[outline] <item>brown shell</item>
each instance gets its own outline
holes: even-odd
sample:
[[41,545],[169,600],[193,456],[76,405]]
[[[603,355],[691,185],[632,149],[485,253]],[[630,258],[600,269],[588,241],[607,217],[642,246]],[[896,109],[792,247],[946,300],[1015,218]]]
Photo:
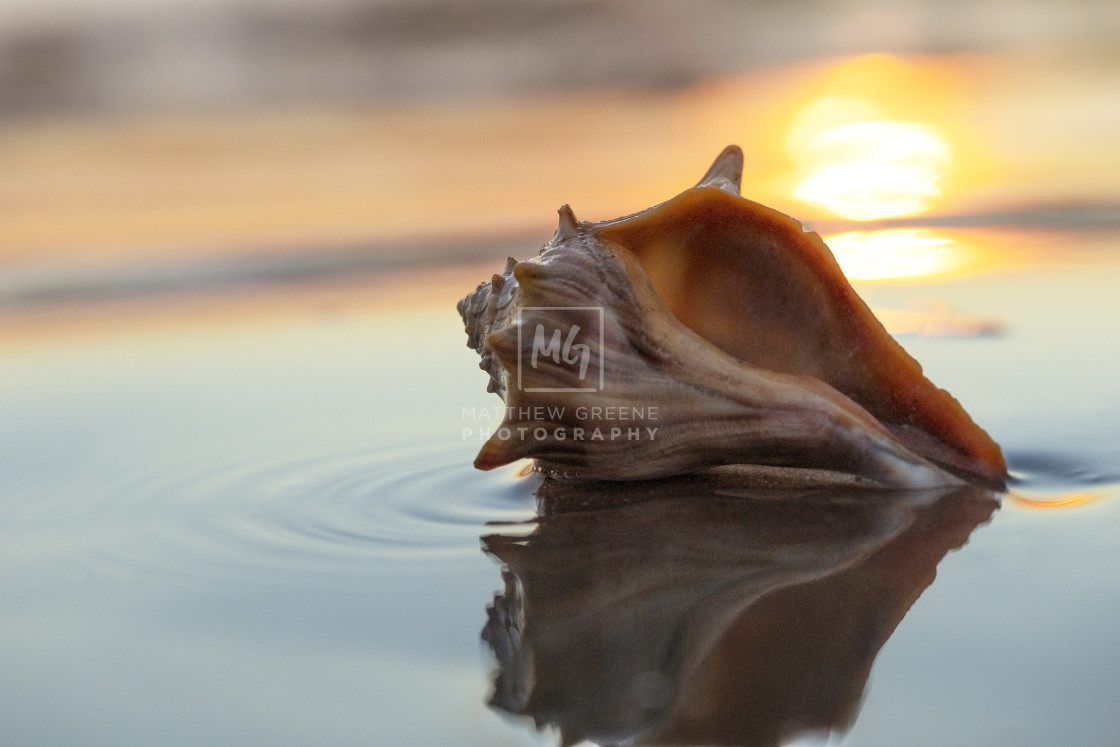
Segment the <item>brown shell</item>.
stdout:
[[[998,446],[971,419],[956,400],[924,378],[920,365],[891,337],[852,288],[825,244],[791,217],[738,196],[742,151],[731,145],[719,157],[700,183],[669,201],[629,217],[598,223],[578,223],[567,206],[560,210],[560,228],[536,258],[508,266],[459,303],[471,347],[479,351],[493,390],[507,401],[506,439],[500,429],[483,448],[475,465],[485,469],[529,456],[554,473],[604,479],[656,477],[730,464],[825,470],[859,481],[924,488],[967,480],[1000,486],[1007,470]],[[584,371],[576,371],[567,358],[535,356],[536,367],[527,365],[537,325],[570,340],[573,326],[598,348]],[[657,429],[651,438],[572,439],[579,427]],[[592,407],[628,416],[587,421]],[[537,407],[553,407],[542,419]]]

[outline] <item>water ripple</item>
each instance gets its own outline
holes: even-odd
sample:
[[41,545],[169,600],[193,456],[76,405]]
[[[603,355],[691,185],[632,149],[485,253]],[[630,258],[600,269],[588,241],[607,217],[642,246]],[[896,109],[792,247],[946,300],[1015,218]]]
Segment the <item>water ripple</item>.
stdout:
[[367,569],[389,560],[415,564],[477,555],[481,527],[489,521],[519,521],[533,515],[535,478],[521,478],[514,467],[487,474],[475,471],[460,445],[402,449],[388,453],[326,452],[293,458],[282,452],[230,459],[201,459],[170,464],[154,462],[124,472],[100,484],[82,485],[83,500],[75,502],[69,490],[52,495],[28,496],[0,507],[9,525],[0,559],[23,566],[48,564],[87,575],[119,577],[152,574],[165,578],[193,579],[254,569],[268,572],[346,567]]
[[384,558],[442,558],[477,554],[479,527],[491,520],[517,520],[533,512],[532,488],[511,469],[499,474],[476,473],[457,451],[398,455],[391,460],[362,458],[340,459],[305,467],[300,474],[274,475],[269,484],[269,500],[256,502],[255,510],[233,517],[236,521],[226,528],[262,549],[294,549],[321,557]]
[[[37,577],[46,567],[71,578],[151,576],[163,580],[200,580],[228,574],[291,572],[336,569],[374,570],[384,567],[397,571],[429,562],[444,563],[477,556],[481,528],[489,522],[520,523],[534,516],[536,478],[519,476],[519,465],[483,474],[470,465],[471,451],[455,443],[404,448],[381,452],[340,449],[293,454],[293,449],[234,449],[227,455],[172,456],[101,473],[101,481],[91,476],[34,493],[10,494],[0,501],[0,560],[13,576]],[[1014,490],[1069,490],[1113,484],[1118,480],[1112,460],[1080,455],[1023,452],[1011,454]]]
[[1033,488],[1078,487],[1092,487],[1120,483],[1120,450],[1098,453],[1047,451],[1012,451],[1007,455],[1012,477],[1012,486]]

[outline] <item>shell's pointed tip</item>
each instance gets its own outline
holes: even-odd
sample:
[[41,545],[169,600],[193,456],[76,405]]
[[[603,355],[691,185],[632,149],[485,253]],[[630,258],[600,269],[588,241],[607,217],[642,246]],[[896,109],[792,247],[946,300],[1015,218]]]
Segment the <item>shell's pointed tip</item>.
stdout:
[[566,204],[558,209],[559,219],[559,223],[557,232],[559,239],[566,239],[575,236],[578,231],[578,222],[569,204]]
[[728,145],[717,157],[703,178],[698,182],[697,186],[713,186],[736,195],[740,195],[741,182],[744,160],[744,156],[740,147],[736,145]]
[[489,471],[515,461],[518,457],[507,452],[508,448],[505,442],[497,441],[493,437],[485,443],[473,462],[474,468],[484,471]]
[[513,275],[520,286],[524,287],[529,285],[541,278],[543,274],[539,265],[531,262],[520,262],[515,265],[513,269]]
[[474,461],[473,466],[477,469],[483,471],[490,471],[501,465],[493,462],[489,458],[485,458],[481,453]]

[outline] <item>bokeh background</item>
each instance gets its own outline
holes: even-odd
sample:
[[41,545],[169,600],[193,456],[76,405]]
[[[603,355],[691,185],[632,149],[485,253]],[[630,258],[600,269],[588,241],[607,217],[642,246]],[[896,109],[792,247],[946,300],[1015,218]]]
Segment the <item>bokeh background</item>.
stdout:
[[[1120,344],[1120,178],[1120,4],[1114,0],[690,0],[0,0],[0,744],[555,745],[557,738],[489,710],[496,659],[478,638],[503,573],[478,545],[482,535],[532,529],[537,481],[516,464],[486,473],[471,467],[498,404],[465,341],[454,303],[513,257],[528,258],[554,233],[557,208],[568,202],[581,220],[615,219],[668,199],[697,181],[724,146],[737,142],[746,152],[743,194],[793,215],[824,236],[861,296],[937,384],[949,390],[1005,450],[1014,478],[996,517],[946,558],[877,659],[848,745],[1115,744],[1120,562],[1114,526],[1120,507]],[[713,554],[714,573],[668,573],[676,562],[656,535],[627,535],[650,587],[685,600],[737,565]],[[748,578],[783,578],[781,564],[750,571]],[[880,641],[882,616],[859,629]]]
[[[551,234],[557,206],[570,202],[581,220],[616,218],[666,199],[697,179],[723,146],[738,142],[748,154],[743,194],[790,213],[826,234],[846,233],[832,248],[892,274],[957,271],[1014,260],[1050,225],[1113,228],[1120,220],[1120,144],[1120,5],[1106,0],[761,2],[636,0],[224,0],[46,0],[33,4],[5,0],[0,3],[0,303],[9,331],[72,304],[370,275],[416,266],[526,255]],[[1032,241],[968,247],[967,239],[931,230],[995,224],[1031,228]],[[863,229],[907,228],[888,237],[897,255],[887,260]]]

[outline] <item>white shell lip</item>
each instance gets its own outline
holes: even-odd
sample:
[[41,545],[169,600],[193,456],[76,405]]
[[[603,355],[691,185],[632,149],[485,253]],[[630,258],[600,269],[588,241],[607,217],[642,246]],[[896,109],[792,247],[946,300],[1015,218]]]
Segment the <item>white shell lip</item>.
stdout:
[[470,346],[480,352],[491,390],[507,402],[506,418],[480,452],[475,466],[486,470],[528,456],[553,476],[613,480],[657,478],[729,465],[833,471],[858,484],[913,488],[933,488],[972,482],[1002,489],[1006,470],[999,449],[952,398],[925,379],[918,364],[889,336],[848,284],[826,245],[789,217],[740,197],[743,151],[731,145],[722,152],[698,184],[669,201],[627,217],[595,223],[579,222],[568,204],[560,208],[557,232],[533,260],[514,261],[459,303]]

